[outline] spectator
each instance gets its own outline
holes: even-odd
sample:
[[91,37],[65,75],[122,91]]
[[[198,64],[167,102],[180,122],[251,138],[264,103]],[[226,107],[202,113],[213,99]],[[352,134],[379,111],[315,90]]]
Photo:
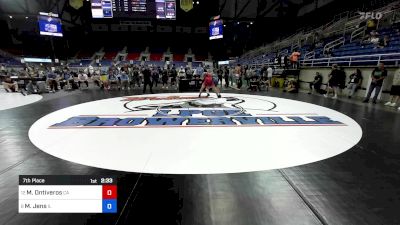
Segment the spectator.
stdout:
[[6,77],[3,82],[3,86],[7,92],[18,92],[19,88],[18,90],[18,85],[16,81],[11,81],[13,80],[9,77]]
[[328,48],[324,53],[324,56],[328,58],[333,57],[334,56],[333,49],[332,48]]
[[362,48],[366,44],[377,44],[379,41],[379,33],[374,30],[373,30],[370,32],[365,34],[361,41]]
[[379,94],[381,90],[384,79],[387,77],[387,71],[384,67],[384,64],[380,62],[379,67],[378,67],[374,69],[371,75],[371,83],[369,87],[367,95],[363,102],[366,103],[368,103],[372,93],[375,89],[375,93],[373,99],[373,103],[376,104],[376,101]]
[[222,89],[223,75],[224,71],[223,71],[222,67],[219,67],[217,71],[218,83],[220,83]]
[[58,85],[57,78],[57,74],[52,71],[49,71],[47,74],[47,83],[50,89],[50,92],[56,93],[54,92],[58,91]]
[[366,24],[366,32],[371,32],[375,31],[377,27],[377,22],[379,22],[375,19],[371,19],[367,21]]
[[86,76],[91,77],[94,73],[94,67],[91,65],[89,65],[88,70],[88,74],[87,72],[88,75]]
[[97,71],[96,69],[92,77],[93,82],[98,86],[98,87],[103,88],[103,85],[101,81],[100,70],[99,68]]
[[1,64],[0,68],[0,72],[3,73],[7,72],[6,71],[6,66],[5,68],[4,64]]
[[41,93],[38,86],[36,82],[31,80],[26,86],[26,90],[28,94],[39,94]]
[[361,87],[362,81],[363,80],[361,71],[360,69],[356,69],[355,72],[350,75],[350,79],[348,83],[348,87],[347,87],[349,91],[348,96],[349,99],[352,98],[352,97],[358,88]]
[[[395,72],[392,85],[390,93],[391,96],[390,101],[385,104],[385,106],[397,107],[396,106],[399,101],[400,97],[400,69],[399,69]],[[400,110],[400,107],[398,107],[398,110]]]
[[185,69],[186,74],[186,78],[190,80],[193,78],[193,70],[189,67],[187,66]]
[[292,68],[294,69],[298,69],[299,67],[299,61],[301,54],[299,51],[296,50],[291,54],[290,59],[290,60],[292,64]]
[[171,87],[176,85],[177,72],[175,68],[175,67],[174,65],[170,71],[171,83]]
[[281,58],[280,63],[281,61],[280,65],[280,68],[286,68],[287,58],[285,55],[282,55]]
[[249,67],[251,68],[249,68],[245,71],[244,76],[246,82],[246,86],[249,87],[250,85],[250,78],[252,77],[253,73],[253,68]]
[[376,45],[380,44],[379,43],[379,39],[380,41],[379,36],[375,35],[371,35],[370,39],[370,43]]
[[113,70],[110,69],[109,71],[108,80],[108,90],[110,90],[112,85],[113,85],[113,84],[118,86],[118,79]]
[[268,83],[268,87],[271,87],[273,74],[273,69],[270,65],[267,70],[267,77]]
[[108,88],[109,90],[109,83],[108,78],[107,71],[103,70],[102,72],[101,70],[100,80],[102,84],[102,88],[107,90]]
[[61,89],[65,88],[64,87],[64,85],[67,89],[68,90],[72,89],[73,79],[73,77],[68,69],[69,68],[65,68],[61,77],[60,82],[59,80]]
[[142,71],[144,80],[144,84],[143,93],[146,93],[146,88],[148,84],[150,88],[150,93],[153,94],[153,89],[152,91],[153,84],[151,78],[151,72],[147,66],[146,66],[144,70]]
[[250,79],[250,86],[248,87],[248,91],[261,91],[260,85],[260,81],[258,77],[256,76],[252,76]]
[[321,87],[323,79],[323,78],[319,72],[316,72],[316,74],[313,81],[311,82],[310,83],[310,90],[308,94],[312,94],[313,92],[314,89],[315,91],[316,89],[317,93],[321,93]]
[[298,86],[296,81],[294,80],[290,80],[288,83],[288,84],[285,90],[284,91],[284,92],[293,93],[298,93]]
[[165,68],[162,73],[162,86],[163,90],[164,88],[168,89],[168,72]]
[[390,41],[390,40],[389,36],[385,35],[387,36],[384,36],[384,38],[380,38],[378,43],[377,46],[377,47],[382,48],[384,48],[388,46]]
[[242,65],[238,64],[237,65],[235,68],[234,75],[237,81],[236,80],[237,86],[237,88],[240,89],[242,85],[242,71],[241,66]]
[[229,80],[230,72],[228,66],[227,66],[223,69],[225,84],[226,89],[228,86],[229,88]]
[[330,74],[329,75],[329,79],[328,83],[327,92],[328,93],[324,94],[324,97],[329,97],[329,95],[332,90],[333,94],[333,97],[331,98],[336,99],[337,97],[338,91],[341,77],[341,73],[336,64],[335,63],[332,67],[332,70]]
[[153,68],[152,72],[151,70],[152,74],[152,76],[153,86],[154,84],[156,88],[157,87],[159,82],[159,74],[160,68]]
[[194,74],[195,78],[199,78],[198,79],[203,76],[204,71],[203,67],[199,64],[195,71],[195,76]]
[[277,66],[282,67],[282,57],[279,53],[277,56]]
[[85,83],[87,88],[89,87],[88,79],[88,75],[86,73],[82,72],[80,72],[78,76],[78,85],[80,89],[81,87],[81,83]]
[[184,79],[186,75],[186,72],[183,66],[181,66],[179,70],[178,75],[179,79]]
[[132,79],[133,89],[135,86],[135,82],[140,89],[141,81],[140,76],[140,72],[138,67],[134,67],[133,70],[133,81]]
[[129,77],[127,73],[126,68],[121,68],[121,71],[119,76],[120,82],[120,88],[123,90],[129,90]]
[[339,67],[339,82],[338,86],[342,91],[346,86],[346,75],[345,71],[343,67]]

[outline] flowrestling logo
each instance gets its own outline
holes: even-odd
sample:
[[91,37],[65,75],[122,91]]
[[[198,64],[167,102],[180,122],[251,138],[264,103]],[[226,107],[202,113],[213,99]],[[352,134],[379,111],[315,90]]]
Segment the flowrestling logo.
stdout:
[[179,128],[190,127],[241,127],[250,126],[254,127],[261,126],[347,126],[343,122],[317,113],[280,113],[276,110],[277,104],[266,99],[252,98],[245,98],[238,96],[230,96],[222,98],[199,98],[195,96],[161,96],[139,97],[125,97],[119,101],[121,110],[121,113],[114,114],[82,115],[72,117],[54,124],[48,128],[53,129],[84,128],[165,128],[177,127]]

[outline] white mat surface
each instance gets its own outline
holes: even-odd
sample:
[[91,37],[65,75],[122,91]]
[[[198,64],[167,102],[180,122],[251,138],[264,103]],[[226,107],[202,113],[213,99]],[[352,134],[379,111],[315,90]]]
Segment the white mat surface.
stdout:
[[38,101],[42,99],[42,95],[30,95],[24,96],[20,93],[9,93],[1,91],[0,94],[0,111],[3,110],[14,108],[30,104]]

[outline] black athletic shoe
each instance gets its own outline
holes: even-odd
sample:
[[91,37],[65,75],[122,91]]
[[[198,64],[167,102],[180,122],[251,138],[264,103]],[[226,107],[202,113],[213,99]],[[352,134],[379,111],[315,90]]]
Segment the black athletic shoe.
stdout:
[[347,97],[350,99],[353,97],[349,96]]
[[363,101],[363,103],[368,103],[370,101],[366,99],[366,100]]
[[375,104],[378,102],[374,101],[371,103]]
[[209,95],[211,94],[207,93],[207,97],[211,96]]
[[221,95],[218,95],[218,98],[221,98]]

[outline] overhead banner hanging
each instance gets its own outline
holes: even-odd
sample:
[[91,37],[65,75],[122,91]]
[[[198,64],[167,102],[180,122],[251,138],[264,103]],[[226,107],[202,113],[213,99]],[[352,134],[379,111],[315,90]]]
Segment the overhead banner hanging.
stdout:
[[69,0],[69,5],[73,8],[77,10],[81,8],[83,5],[83,0]]
[[185,11],[186,12],[187,12],[193,9],[193,0],[180,0],[180,5],[181,9]]

